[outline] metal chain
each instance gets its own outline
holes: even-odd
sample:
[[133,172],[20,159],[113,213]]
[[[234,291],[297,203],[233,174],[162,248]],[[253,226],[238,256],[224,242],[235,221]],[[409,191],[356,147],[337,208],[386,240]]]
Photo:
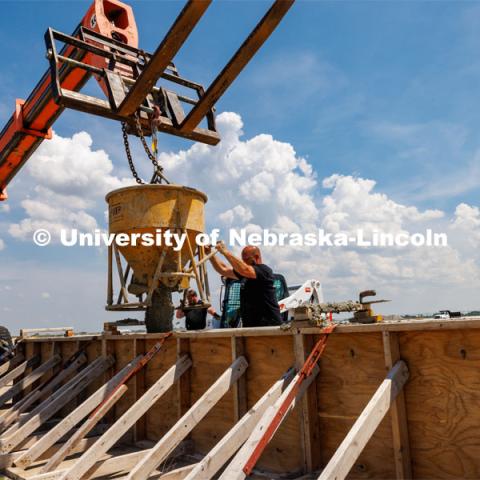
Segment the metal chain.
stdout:
[[[163,179],[168,184],[170,183],[164,175],[163,173],[163,169],[158,163],[156,155],[157,151],[156,136],[156,130],[152,124],[152,135],[155,139],[155,156],[151,151],[144,136],[138,113],[135,113],[135,125],[137,132],[147,156],[151,161],[154,167],[154,173],[150,182],[151,183],[161,183]],[[138,184],[145,184],[145,182],[141,179],[136,170],[134,165],[129,142],[126,122],[122,122],[122,132],[125,150],[129,166],[133,176]]]
[[124,122],[121,123],[122,127],[122,132],[123,138],[126,154],[130,169],[135,180],[138,184],[144,184],[145,182],[141,179],[136,170],[134,165],[133,160],[130,149],[127,130],[127,124]]
[[145,138],[138,113],[137,111],[135,114],[135,122],[137,133],[140,139],[144,149],[148,157],[151,161],[154,167],[154,174],[152,178],[151,183],[161,183],[162,178],[167,184],[170,183],[163,174],[163,168],[159,165],[156,154],[158,150],[156,143],[156,130],[152,124],[152,136],[155,135],[155,154],[152,153],[149,147]]

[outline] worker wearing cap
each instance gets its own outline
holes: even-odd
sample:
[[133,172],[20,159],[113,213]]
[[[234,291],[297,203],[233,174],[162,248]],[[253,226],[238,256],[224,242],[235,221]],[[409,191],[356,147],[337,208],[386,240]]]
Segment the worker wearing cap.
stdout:
[[[213,307],[211,306],[207,308],[200,308],[203,303],[194,289],[188,289],[186,295],[186,304],[177,309],[176,314],[177,319],[185,318],[185,325],[187,330],[198,330],[206,328],[206,318],[208,313],[218,320],[220,318]],[[189,307],[198,307],[196,308],[187,308]]]
[[242,280],[242,285],[240,295],[240,311],[243,327],[275,326],[281,324],[282,320],[278,303],[275,293],[273,273],[272,269],[262,262],[262,256],[259,248],[251,245],[244,247],[239,258],[234,255],[228,250],[223,242],[219,242],[216,247],[218,252],[224,256],[231,266],[213,256],[209,258],[215,270],[221,275],[228,278]]

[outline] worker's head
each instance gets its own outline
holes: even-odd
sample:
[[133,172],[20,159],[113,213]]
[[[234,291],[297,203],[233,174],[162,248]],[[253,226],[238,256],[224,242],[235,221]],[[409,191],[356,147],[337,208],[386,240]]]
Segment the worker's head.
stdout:
[[189,304],[196,303],[198,300],[198,296],[197,292],[193,289],[189,288],[191,289],[188,289],[186,295],[186,299]]
[[260,250],[257,246],[248,245],[243,248],[241,255],[242,259],[246,264],[251,266],[253,265],[260,264],[262,263],[262,259]]

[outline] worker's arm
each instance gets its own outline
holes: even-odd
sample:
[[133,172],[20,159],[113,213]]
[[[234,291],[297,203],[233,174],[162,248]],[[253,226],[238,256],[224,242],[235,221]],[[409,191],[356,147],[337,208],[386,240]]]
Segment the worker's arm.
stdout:
[[232,271],[235,270],[241,275],[246,278],[255,279],[256,275],[255,269],[251,266],[247,264],[241,259],[232,254],[226,247],[222,241],[217,244],[217,250],[222,253],[232,266]]
[[[228,278],[233,279],[238,279],[234,272],[232,267],[227,265],[226,263],[220,260],[215,256],[210,257],[210,261],[214,269],[221,275]],[[205,247],[206,254],[209,254],[211,250],[210,247]]]

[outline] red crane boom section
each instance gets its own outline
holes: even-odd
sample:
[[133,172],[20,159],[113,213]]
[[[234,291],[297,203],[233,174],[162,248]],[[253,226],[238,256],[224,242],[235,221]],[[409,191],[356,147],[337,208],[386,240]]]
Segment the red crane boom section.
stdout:
[[[11,118],[0,133],[0,201],[7,198],[6,187],[18,171],[38,147],[44,139],[50,139],[52,135],[51,127],[65,108],[56,103],[52,92],[50,71],[47,71],[30,95],[27,100],[16,99],[15,110]],[[72,36],[76,34],[82,26],[133,47],[138,48],[138,34],[133,12],[131,7],[117,0],[95,0],[89,9]],[[74,91],[79,91],[92,75],[87,71],[64,63],[61,72],[61,87]],[[106,66],[106,59],[91,53],[84,53],[81,58],[73,57],[76,51],[70,46],[66,46],[60,53],[66,57],[71,57],[97,67],[102,68]],[[99,85],[105,90],[104,80],[98,77]]]

